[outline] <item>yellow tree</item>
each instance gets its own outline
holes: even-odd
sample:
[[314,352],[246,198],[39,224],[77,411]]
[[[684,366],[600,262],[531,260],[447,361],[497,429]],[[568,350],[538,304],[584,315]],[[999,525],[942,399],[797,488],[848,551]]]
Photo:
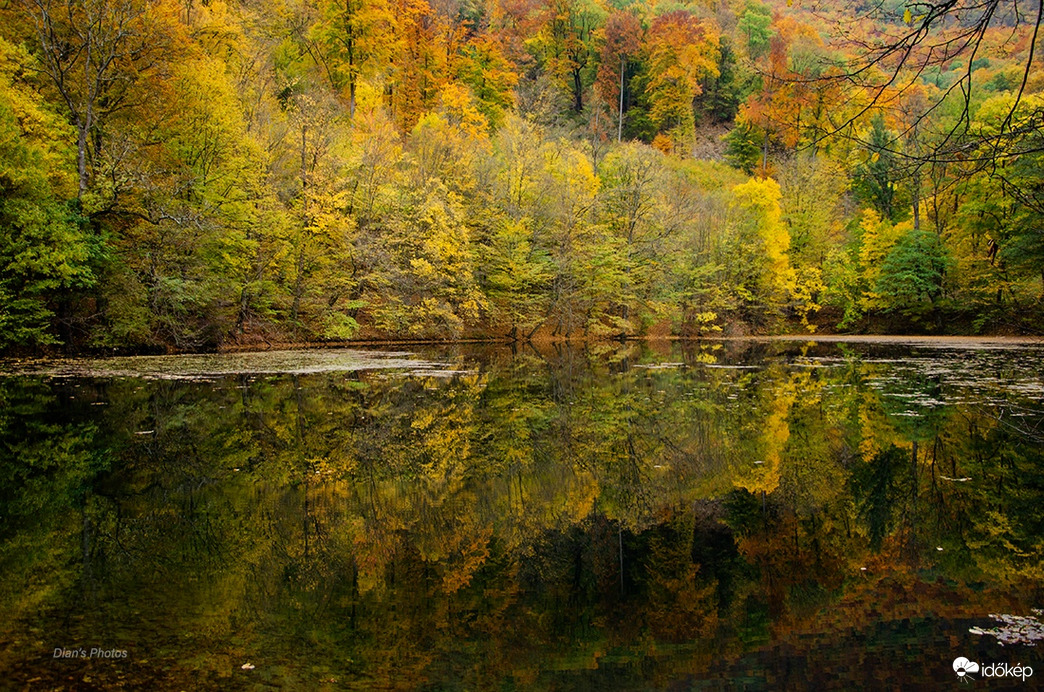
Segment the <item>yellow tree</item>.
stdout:
[[572,110],[579,114],[583,109],[584,74],[592,54],[593,44],[593,35],[601,10],[586,0],[550,0],[545,8],[544,27],[540,38],[547,67],[551,74],[571,92]]
[[33,26],[33,47],[40,69],[49,79],[77,132],[77,166],[80,198],[86,193],[104,146],[114,134],[105,126],[110,117],[162,97],[164,72],[183,44],[183,29],[176,4],[164,1],[130,0],[18,0],[17,4]]
[[691,143],[695,120],[692,101],[702,92],[701,79],[718,75],[719,37],[718,30],[687,12],[678,10],[654,19],[646,36],[644,50],[649,78],[645,89],[650,105],[649,116],[661,133],[668,133],[675,145]]
[[765,261],[761,282],[768,296],[778,304],[784,301],[793,288],[795,277],[789,262],[788,251],[790,244],[790,236],[786,227],[782,222],[782,212],[780,202],[782,195],[779,185],[769,177],[765,179],[751,179],[746,183],[734,187],[732,191],[736,205],[754,214],[757,233],[761,241],[761,248]]
[[355,227],[354,219],[345,213],[351,201],[351,179],[345,173],[349,165],[349,139],[343,118],[335,104],[318,94],[298,96],[290,113],[290,122],[295,139],[290,169],[296,169],[297,185],[290,206],[293,217],[289,240],[292,256],[289,278],[291,298],[290,319],[297,326],[308,316],[314,333],[333,338],[344,338],[354,333],[355,323],[349,312],[357,307],[352,299],[357,278],[351,270],[352,235]]
[[391,4],[385,0],[330,0],[323,5],[321,18],[311,30],[312,36],[320,50],[319,56],[334,87],[346,91],[349,117],[354,118],[357,105],[357,93],[361,80],[374,73],[386,64],[393,41],[395,21]]
[[871,310],[883,306],[883,300],[877,291],[884,261],[902,233],[904,229],[892,225],[888,220],[882,219],[872,209],[865,209],[860,227],[860,238],[858,254],[858,262],[861,292],[856,305],[863,311]]

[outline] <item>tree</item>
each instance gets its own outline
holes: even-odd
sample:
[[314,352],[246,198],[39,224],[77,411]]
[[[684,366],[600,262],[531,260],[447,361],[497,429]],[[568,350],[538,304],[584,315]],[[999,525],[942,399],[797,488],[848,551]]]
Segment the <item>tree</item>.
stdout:
[[93,167],[97,165],[107,138],[115,135],[106,129],[106,122],[112,116],[156,97],[161,91],[156,79],[163,76],[166,64],[172,59],[180,44],[178,11],[171,3],[140,0],[19,0],[19,4],[35,30],[35,50],[40,70],[50,79],[77,133],[78,195],[82,198],[88,189]]
[[328,75],[333,86],[347,91],[348,111],[349,118],[355,118],[357,106],[357,94],[360,81],[380,68],[383,61],[387,59],[393,35],[394,19],[391,13],[391,4],[382,0],[329,0],[322,6],[322,16],[310,32],[320,49],[319,58]]
[[764,130],[755,124],[748,122],[738,123],[725,137],[725,159],[731,165],[752,176],[762,159],[762,145],[767,139],[767,135]]
[[749,57],[754,60],[762,56],[769,48],[769,40],[772,34],[770,27],[772,20],[771,9],[766,5],[748,0],[745,10],[737,24],[737,31],[746,37],[746,45]]
[[549,253],[535,245],[532,232],[523,223],[504,219],[497,227],[481,257],[484,277],[484,290],[489,297],[493,324],[510,328],[512,336],[531,336],[533,329],[541,324],[545,317],[549,300],[549,289],[553,274],[553,267]]
[[60,116],[49,108],[32,88],[14,81],[19,64],[29,63],[29,56],[0,38],[0,347],[54,343],[56,339],[51,327],[55,304],[72,289],[88,287],[96,280],[89,264],[91,249],[76,204],[68,201],[76,189],[72,152],[64,142],[72,139],[69,128]]
[[778,183],[769,178],[762,180],[753,179],[732,189],[737,207],[750,211],[753,224],[760,241],[760,252],[764,264],[759,282],[761,286],[761,296],[776,305],[780,305],[788,298],[794,283],[794,277],[787,252],[790,246],[789,232],[782,222],[782,211],[779,205],[782,195]]
[[749,85],[744,79],[732,43],[727,35],[723,34],[719,42],[718,74],[707,77],[703,85],[703,93],[697,98],[703,115],[710,117],[711,122],[723,124],[734,122],[740,103]]
[[612,151],[601,164],[599,173],[602,184],[602,202],[600,206],[604,225],[622,242],[624,283],[618,296],[621,325],[628,333],[633,331],[658,310],[658,304],[665,292],[664,280],[667,269],[672,264],[672,240],[678,227],[665,220],[663,212],[667,173],[662,155],[648,147],[632,144]]
[[918,230],[910,230],[898,239],[883,261],[880,274],[875,288],[877,293],[884,298],[891,307],[906,311],[916,311],[926,300],[935,305],[942,295],[943,281],[951,261],[940,237],[934,233]]
[[452,67],[446,63],[456,53],[458,46],[452,44],[439,46],[441,18],[433,12],[427,0],[398,0],[395,4],[395,43],[390,52],[391,71],[386,86],[390,93],[389,103],[393,116],[404,131],[410,131],[426,112],[431,109],[442,86],[452,75]]
[[844,114],[849,107],[839,89],[830,83],[817,81],[818,76],[831,71],[831,56],[825,51],[817,28],[789,16],[777,16],[773,25],[775,34],[771,37],[769,51],[758,61],[757,70],[761,88],[752,93],[740,108],[736,121],[740,124],[757,127],[762,134],[762,172],[768,174],[770,140],[789,148],[818,142],[820,133],[835,118]]
[[617,142],[621,141],[625,106],[625,82],[628,60],[638,53],[642,34],[642,26],[637,17],[630,12],[617,10],[610,15],[603,30],[604,40],[599,56],[599,64],[596,81],[596,87],[602,99],[616,107],[618,116],[617,133]]
[[881,216],[894,222],[898,220],[902,207],[896,203],[898,188],[899,172],[895,154],[891,150],[894,137],[887,131],[883,116],[877,114],[871,122],[872,129],[867,149],[869,153],[868,159],[857,167],[853,174],[853,190],[861,201],[872,206]]
[[579,115],[583,110],[584,75],[593,49],[593,35],[599,15],[597,6],[588,4],[588,0],[550,0],[545,9],[545,22],[542,38],[544,59],[551,74],[566,86],[572,97],[572,110]]
[[646,37],[645,51],[648,73],[646,89],[650,105],[649,117],[662,133],[672,133],[676,143],[690,143],[695,122],[693,110],[694,100],[702,91],[701,79],[718,74],[718,33],[716,29],[702,22],[690,13],[680,10],[655,18]]
[[356,323],[350,312],[359,306],[352,296],[356,294],[358,277],[351,271],[355,220],[344,212],[349,207],[351,179],[345,174],[349,164],[349,142],[342,115],[335,104],[321,98],[305,94],[296,98],[290,114],[295,143],[293,160],[298,184],[288,206],[292,215],[288,244],[292,257],[287,276],[291,299],[289,318],[294,327],[307,326],[311,332],[326,338],[346,338],[354,334]]
[[844,311],[840,326],[849,327],[869,312],[887,306],[877,291],[880,282],[882,265],[903,229],[897,229],[888,219],[882,219],[873,209],[864,209],[862,215],[862,220],[856,235],[856,241],[850,248],[833,252],[826,262],[826,270],[829,286],[828,299]]
[[[1044,193],[1042,190],[1044,158],[1044,129],[1022,134],[1023,142],[1017,145],[1022,153],[1008,157],[996,167],[976,173],[970,179],[966,188],[968,195],[961,207],[958,223],[962,229],[978,236],[976,256],[991,267],[989,290],[999,296],[1005,287],[1012,294],[1012,280],[1004,280],[1011,270],[1022,271],[1024,275],[1041,281],[1040,295],[1044,295]],[[990,138],[1003,124],[1008,113],[1012,111],[1013,94],[1009,92],[985,101],[977,112],[973,131]],[[1044,109],[1044,98],[1037,94],[1024,97],[1014,111],[1014,121],[1021,122]],[[1021,297],[1013,295],[1017,303]]]
[[490,126],[495,128],[500,126],[515,100],[514,90],[519,78],[514,65],[505,56],[502,45],[496,37],[488,33],[484,33],[472,38],[464,49],[459,71],[461,81],[468,85],[478,100],[478,108],[485,116]]
[[847,212],[849,184],[844,165],[830,157],[804,152],[793,156],[779,167],[778,178],[781,187],[783,218],[791,238],[790,256],[796,266],[821,266],[827,254],[841,239]]

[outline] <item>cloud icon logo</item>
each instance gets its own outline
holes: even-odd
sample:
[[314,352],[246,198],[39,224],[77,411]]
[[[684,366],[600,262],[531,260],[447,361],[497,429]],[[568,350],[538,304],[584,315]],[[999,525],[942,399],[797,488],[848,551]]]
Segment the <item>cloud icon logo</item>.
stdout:
[[980,668],[978,663],[971,661],[964,657],[958,657],[953,662],[953,669],[960,679],[964,680],[970,673],[978,673]]

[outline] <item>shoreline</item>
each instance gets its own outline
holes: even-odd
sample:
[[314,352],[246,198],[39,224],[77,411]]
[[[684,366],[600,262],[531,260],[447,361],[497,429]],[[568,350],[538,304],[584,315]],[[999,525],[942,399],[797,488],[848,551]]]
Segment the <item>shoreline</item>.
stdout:
[[963,349],[1044,346],[1044,336],[858,335],[820,334],[782,334],[780,335],[712,336],[690,337],[677,336],[629,337],[625,339],[569,338],[547,338],[527,340],[500,338],[467,338],[451,340],[427,339],[370,339],[339,342],[295,342],[230,346],[213,351],[189,351],[166,353],[89,352],[83,353],[0,357],[0,373],[4,365],[40,362],[105,360],[115,358],[175,358],[179,357],[237,355],[302,351],[334,351],[341,350],[378,351],[407,351],[422,348],[460,346],[527,347],[584,346],[591,344],[614,344],[621,345],[640,343],[666,345],[676,343],[762,343],[779,342],[802,343],[845,343]]
[[[564,337],[525,339],[514,339],[503,337],[446,339],[365,339],[340,342],[296,342],[274,343],[261,347],[254,345],[236,345],[224,346],[211,353],[244,353],[292,350],[370,348],[374,347],[480,345],[539,345],[605,343],[670,343],[729,342],[838,342],[879,344],[942,345],[985,344],[1044,345],[1044,336],[1013,336],[999,335],[981,336],[951,335],[873,335],[811,334],[798,333],[794,334],[728,336],[722,335],[684,336],[630,336],[623,338]],[[200,353],[199,351],[156,355],[187,355]]]

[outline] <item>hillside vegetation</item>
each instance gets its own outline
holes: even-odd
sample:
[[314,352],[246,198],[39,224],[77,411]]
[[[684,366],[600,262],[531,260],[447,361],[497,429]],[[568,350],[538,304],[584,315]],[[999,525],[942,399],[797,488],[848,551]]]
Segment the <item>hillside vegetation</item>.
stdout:
[[198,350],[232,344],[361,338],[602,337],[816,330],[1038,333],[1044,321],[1044,71],[1034,70],[1039,15],[1025,2],[869,3],[573,0],[211,0],[15,0],[0,9],[0,349]]

